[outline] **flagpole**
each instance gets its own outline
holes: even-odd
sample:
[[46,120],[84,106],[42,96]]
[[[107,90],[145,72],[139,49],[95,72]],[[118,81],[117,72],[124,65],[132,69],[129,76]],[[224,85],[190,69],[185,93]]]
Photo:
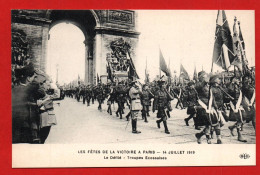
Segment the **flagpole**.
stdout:
[[159,76],[161,79],[161,71],[160,58],[160,48],[159,50]]

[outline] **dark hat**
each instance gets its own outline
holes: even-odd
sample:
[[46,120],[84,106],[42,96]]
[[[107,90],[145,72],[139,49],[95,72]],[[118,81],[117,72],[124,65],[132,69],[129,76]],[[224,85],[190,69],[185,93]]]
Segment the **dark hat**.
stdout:
[[34,67],[32,63],[30,63],[22,69],[26,70],[25,71],[26,76],[30,76],[29,77],[33,76],[35,71]]
[[190,86],[195,85],[194,81],[190,81],[188,84],[188,86]]
[[131,83],[130,81],[130,86],[133,86],[136,82],[137,81],[132,81]]
[[210,83],[215,83],[218,78],[219,80],[219,75],[215,74],[217,75],[212,75],[210,78]]
[[199,77],[203,76],[207,74],[205,71],[201,71],[198,73],[198,77]]
[[165,81],[161,79],[162,80],[158,80],[157,82],[160,87],[162,85],[166,82]]
[[42,71],[37,69],[36,68],[35,73],[37,77],[34,81],[36,81],[38,83],[44,83],[47,79],[47,75]]

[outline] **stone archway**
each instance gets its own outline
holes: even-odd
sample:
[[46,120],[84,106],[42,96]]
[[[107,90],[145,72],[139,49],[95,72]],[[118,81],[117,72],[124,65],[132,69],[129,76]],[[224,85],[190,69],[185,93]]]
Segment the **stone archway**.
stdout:
[[111,43],[119,39],[122,39],[131,45],[131,56],[133,60],[137,59],[136,49],[137,47],[139,34],[136,30],[137,13],[135,11],[125,10],[12,10],[12,29],[18,29],[25,32],[30,46],[29,51],[36,67],[44,71],[46,70],[46,54],[50,28],[60,22],[69,22],[74,24],[81,29],[85,36],[85,83],[96,83],[97,74],[104,83],[107,78],[107,61],[110,57],[112,51],[110,47]]

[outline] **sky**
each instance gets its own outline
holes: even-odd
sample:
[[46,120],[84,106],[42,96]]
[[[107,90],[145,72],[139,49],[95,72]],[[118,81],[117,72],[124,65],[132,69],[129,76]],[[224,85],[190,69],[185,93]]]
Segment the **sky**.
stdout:
[[[175,70],[179,74],[181,62],[187,71],[192,77],[196,65],[197,72],[203,70],[210,72],[211,67],[217,15],[217,10],[141,10],[137,10],[138,16],[137,31],[141,33],[139,37],[139,42],[137,52],[137,58],[134,58],[137,71],[141,79],[144,80],[144,71],[146,59],[148,71],[152,79],[159,74],[159,47],[161,50],[166,62],[169,66],[173,75]],[[59,82],[63,83],[67,83],[78,78],[78,74],[84,81],[85,61],[84,36],[81,30],[72,24],[61,23],[54,26],[50,31],[50,39],[48,42],[48,48],[47,73],[51,76],[53,80],[56,80],[57,63],[59,71]],[[231,32],[233,34],[234,15],[240,22],[243,35],[246,46],[246,53],[250,66],[255,65],[255,38],[254,11],[249,11],[241,10],[233,11],[225,10]],[[214,71],[221,70],[216,66],[214,66]]]

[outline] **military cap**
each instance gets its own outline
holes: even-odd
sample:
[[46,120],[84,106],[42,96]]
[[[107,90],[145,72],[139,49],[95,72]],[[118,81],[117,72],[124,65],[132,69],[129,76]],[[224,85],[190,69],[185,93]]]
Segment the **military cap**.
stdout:
[[215,74],[217,75],[212,75],[210,78],[210,83],[215,83],[218,78],[219,80],[219,75]]
[[133,86],[136,82],[137,81],[132,81],[131,83],[130,81],[130,86]]
[[232,83],[239,83],[240,81],[238,77],[233,77],[231,80]]
[[190,81],[189,83],[188,81],[188,86],[190,86],[195,85],[194,81]]
[[207,74],[205,71],[201,71],[198,73],[198,77],[201,77]]
[[159,86],[164,84],[166,82],[162,79],[158,80],[157,82]]

